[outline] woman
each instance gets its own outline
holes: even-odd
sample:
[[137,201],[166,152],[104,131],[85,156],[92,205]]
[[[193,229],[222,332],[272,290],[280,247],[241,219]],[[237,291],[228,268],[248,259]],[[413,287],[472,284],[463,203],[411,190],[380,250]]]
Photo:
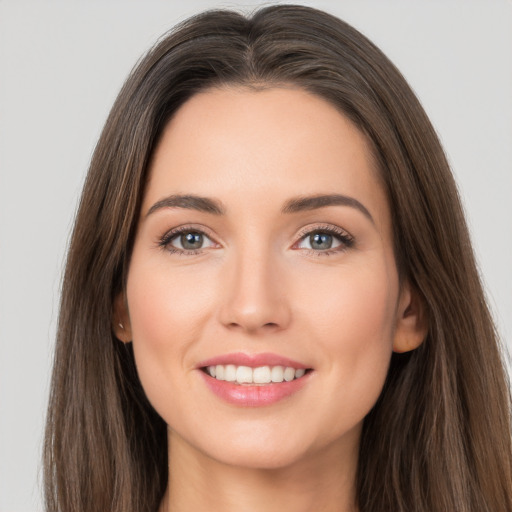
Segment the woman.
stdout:
[[456,189],[437,137],[411,89],[387,58],[357,31],[332,16],[307,7],[279,6],[262,9],[249,18],[226,11],[209,12],[188,20],[161,41],[143,59],[126,82],[112,110],[94,154],[75,225],[65,276],[46,443],[46,485],[48,510],[208,510],[445,511],[512,511],[509,394],[495,332],[484,299]]

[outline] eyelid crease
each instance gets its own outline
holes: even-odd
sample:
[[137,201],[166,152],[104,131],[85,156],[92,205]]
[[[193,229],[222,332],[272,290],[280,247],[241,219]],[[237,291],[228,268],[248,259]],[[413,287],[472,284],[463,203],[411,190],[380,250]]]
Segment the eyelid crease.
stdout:
[[353,240],[354,238],[349,232],[344,229],[334,225],[321,223],[313,226],[309,225],[307,227],[303,228],[299,232],[297,236],[300,238],[319,232],[327,232],[331,234],[339,235],[339,236]]

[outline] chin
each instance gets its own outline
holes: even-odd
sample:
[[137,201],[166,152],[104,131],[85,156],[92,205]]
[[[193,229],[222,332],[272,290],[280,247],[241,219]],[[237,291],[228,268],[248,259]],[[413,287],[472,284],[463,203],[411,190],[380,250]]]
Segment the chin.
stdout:
[[260,431],[255,428],[244,430],[243,435],[236,435],[233,431],[224,436],[215,436],[213,432],[200,436],[196,440],[189,438],[183,440],[188,446],[194,448],[200,458],[205,457],[212,462],[217,462],[225,465],[239,468],[269,470],[283,469],[295,465],[301,461],[313,459],[316,454],[330,448],[333,443],[326,439],[322,442],[315,438],[296,431],[290,435],[288,428],[286,432],[278,432],[278,429],[264,429]]
[[294,465],[299,461],[304,458],[305,454],[301,451],[293,450],[270,450],[267,448],[259,448],[249,449],[246,447],[242,450],[238,451],[230,449],[227,454],[224,450],[222,454],[212,454],[211,457],[221,463],[239,468],[267,470],[277,470],[286,468]]

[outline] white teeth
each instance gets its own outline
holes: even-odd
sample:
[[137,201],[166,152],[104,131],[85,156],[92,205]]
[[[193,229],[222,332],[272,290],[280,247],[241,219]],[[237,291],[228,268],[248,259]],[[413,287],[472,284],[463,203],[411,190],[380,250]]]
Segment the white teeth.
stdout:
[[215,378],[219,380],[225,380],[224,377],[225,370],[223,365],[216,365],[215,370]]
[[297,369],[290,367],[276,366],[272,367],[268,366],[253,368],[246,366],[237,366],[231,364],[225,365],[208,366],[206,369],[207,373],[218,380],[222,380],[239,384],[261,384],[289,382],[295,379],[301,378],[306,373],[306,369]]
[[253,381],[253,372],[252,368],[245,366],[239,366],[236,370],[236,381],[241,384],[244,383],[252,383]]
[[253,370],[253,382],[256,383],[261,384],[270,383],[271,381],[271,374],[270,367],[268,366],[264,366],[262,367],[258,367]]
[[299,378],[303,376],[305,373],[305,369],[298,369],[296,370],[295,371],[295,378]]
[[283,382],[284,378],[283,373],[284,375],[284,368],[281,366],[276,366],[272,368],[271,373],[271,381],[275,383],[278,383]]
[[295,369],[290,367],[287,367],[284,371],[284,380],[288,382],[292,381],[295,377]]
[[226,365],[225,368],[224,376],[224,380],[231,382],[234,382],[236,379],[236,366],[234,365]]

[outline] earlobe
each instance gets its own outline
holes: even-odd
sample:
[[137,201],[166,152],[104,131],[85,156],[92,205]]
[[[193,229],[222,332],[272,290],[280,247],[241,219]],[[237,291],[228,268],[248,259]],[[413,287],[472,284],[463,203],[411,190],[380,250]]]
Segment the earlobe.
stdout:
[[132,340],[131,326],[129,316],[128,309],[124,293],[119,293],[116,297],[114,301],[113,316],[112,320],[113,324],[113,330],[116,338],[125,343],[131,342]]
[[400,297],[397,313],[397,320],[392,351],[400,353],[411,351],[419,347],[425,339],[428,331],[428,322],[425,305],[419,293],[407,282],[403,284]]

